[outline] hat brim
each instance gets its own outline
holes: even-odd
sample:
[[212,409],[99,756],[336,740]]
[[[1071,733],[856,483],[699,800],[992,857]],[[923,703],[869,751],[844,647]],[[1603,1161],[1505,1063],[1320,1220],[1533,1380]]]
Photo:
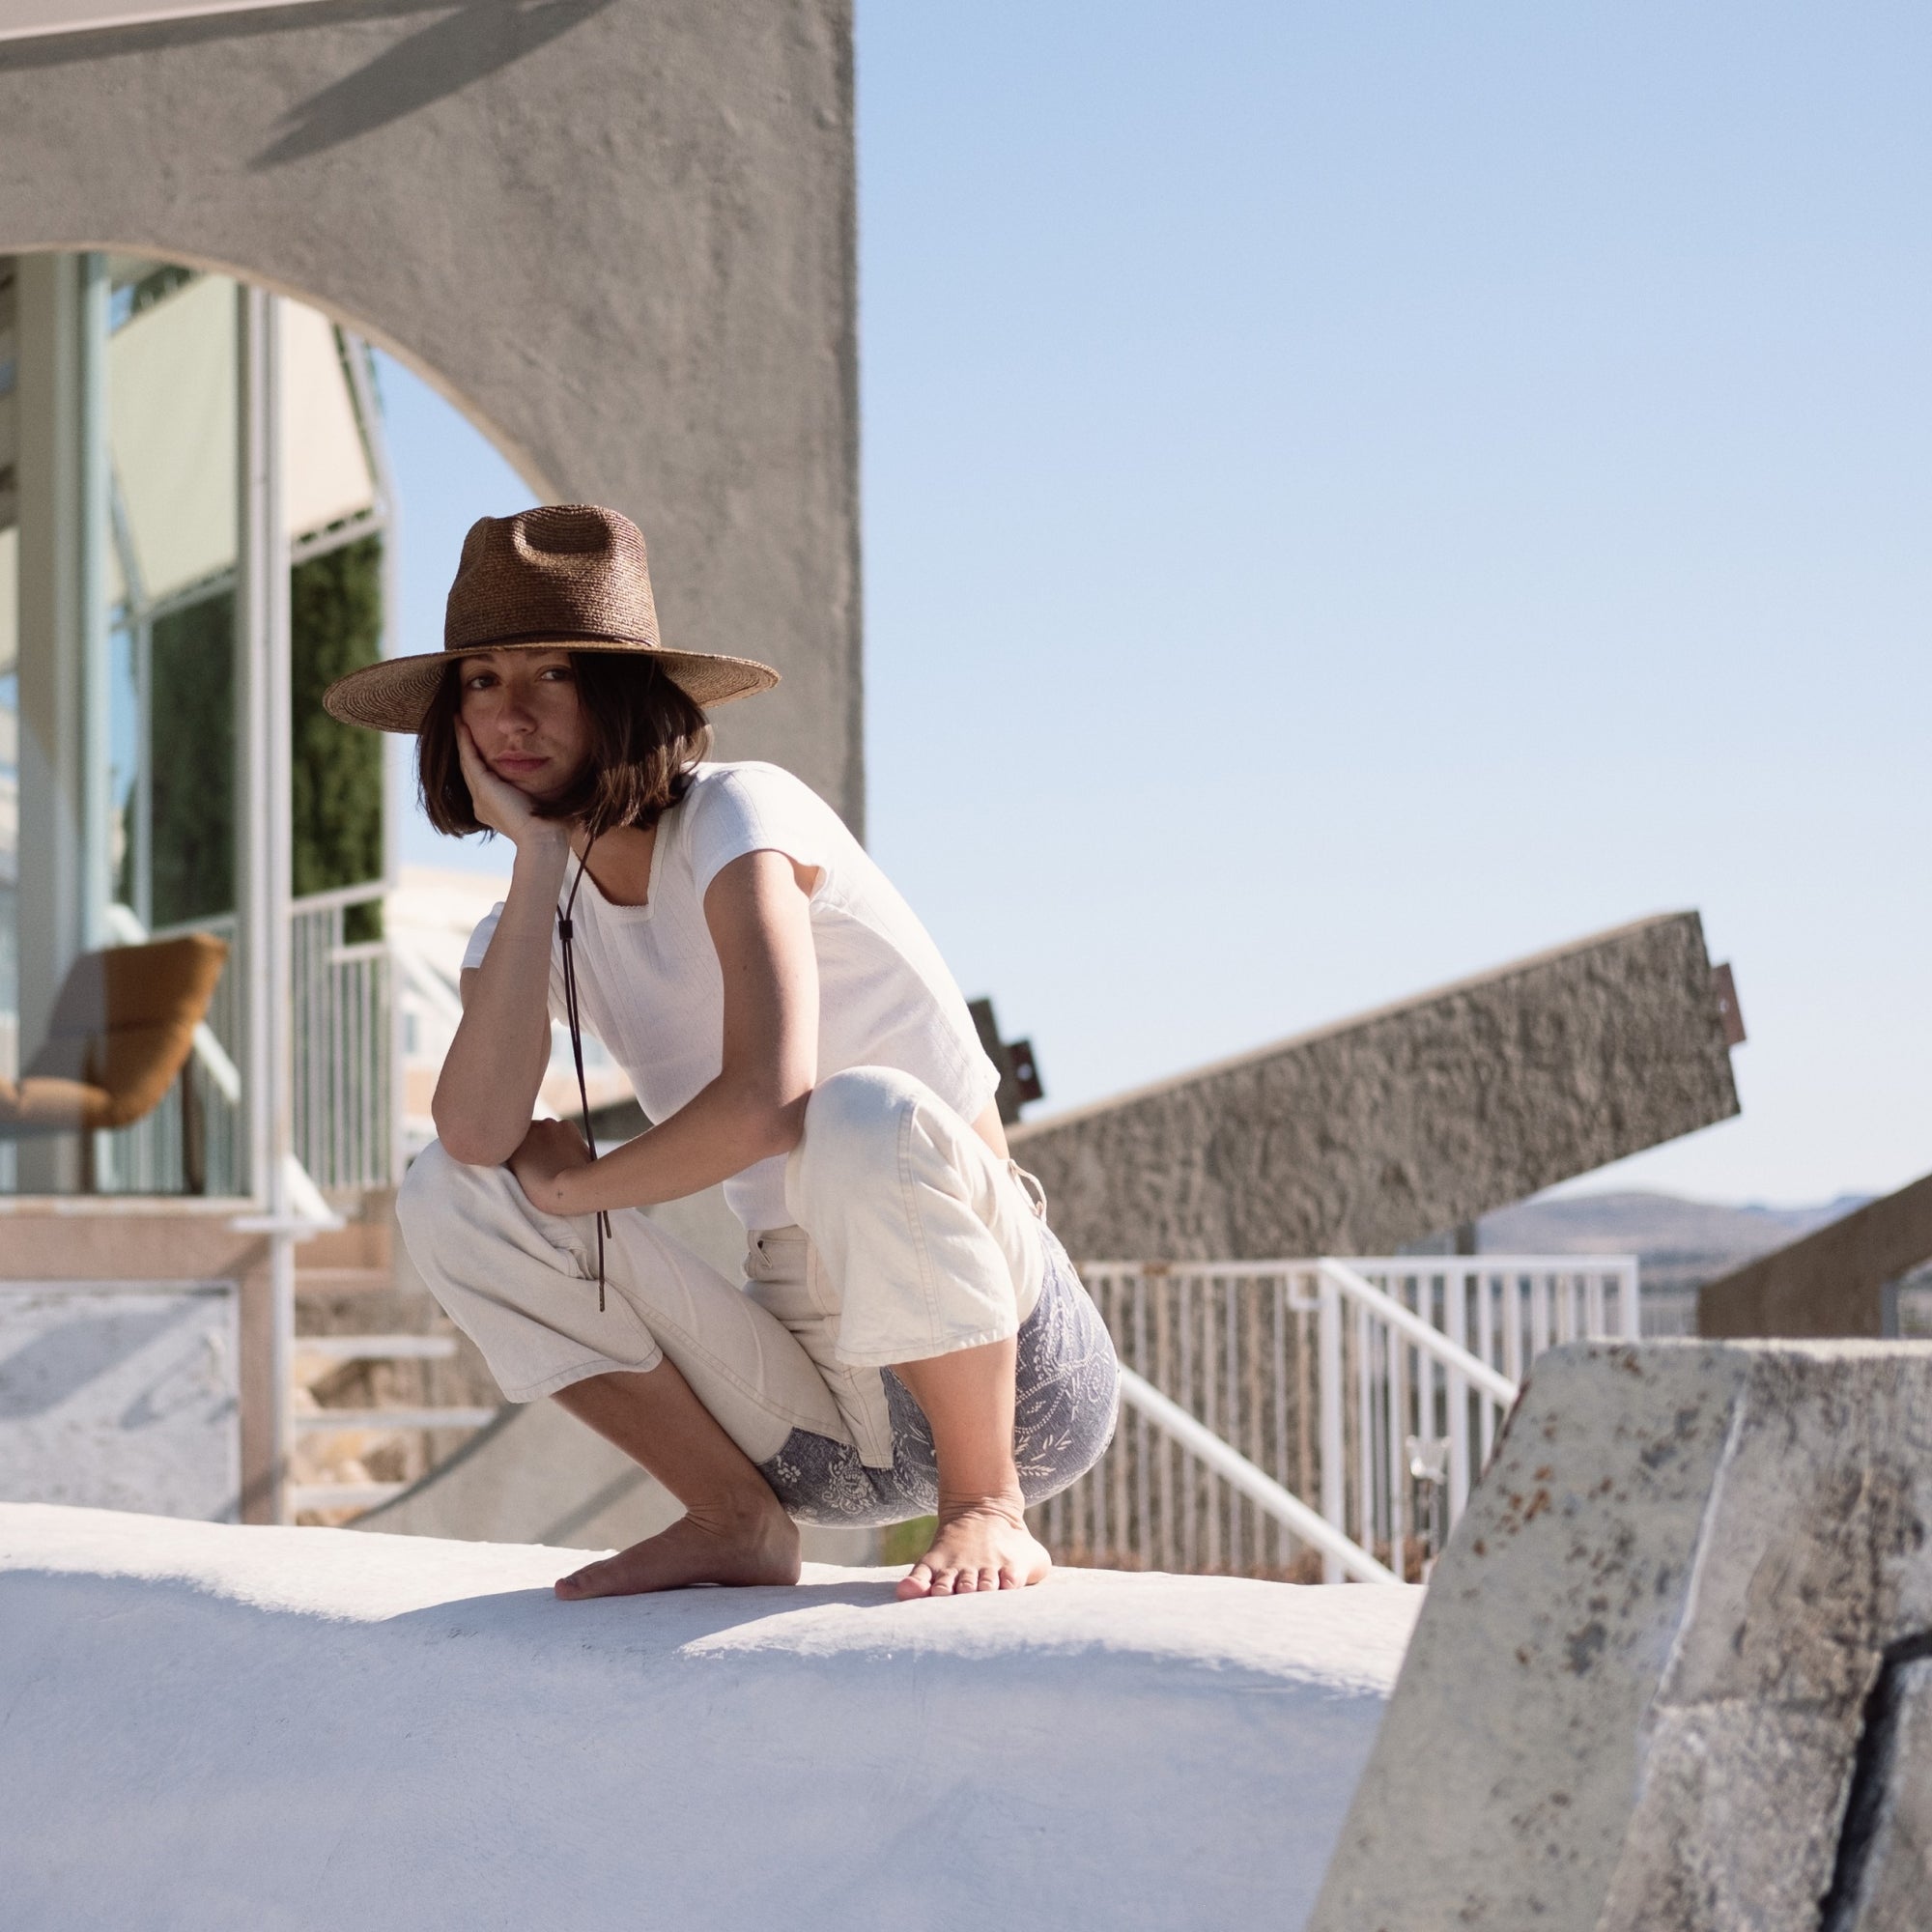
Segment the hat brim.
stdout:
[[681,652],[611,639],[548,637],[480,644],[457,650],[383,660],[347,674],[327,688],[322,701],[330,715],[345,723],[397,733],[417,733],[448,665],[497,649],[593,651],[651,659],[701,708],[707,709],[773,688],[781,681],[776,669],[755,661],[719,654]]

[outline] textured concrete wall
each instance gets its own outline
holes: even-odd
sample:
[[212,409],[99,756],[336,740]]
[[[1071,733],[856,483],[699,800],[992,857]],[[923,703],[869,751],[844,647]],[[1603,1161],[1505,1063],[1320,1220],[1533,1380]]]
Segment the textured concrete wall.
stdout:
[[1013,1130],[1014,1153],[1044,1181],[1056,1229],[1077,1256],[1176,1259],[1386,1252],[1583,1172],[1737,1113],[1738,1105],[1698,916],[1686,912],[1641,922],[1067,1116]]
[[1925,1177],[1705,1286],[1698,1295],[1698,1328],[1704,1336],[1877,1337],[1883,1330],[1883,1289],[1932,1257],[1932,1176]]
[[[1910,1837],[1932,1785],[1921,1722],[1889,1747],[1874,1714],[1923,1694],[1912,1664],[1932,1647],[1932,1350],[1916,1344],[1578,1344],[1545,1355],[1433,1580],[1403,1672],[1311,1924],[1319,1932],[1439,1932],[1443,1926],[1558,1932],[1916,1932],[1927,1922],[1922,1843]],[[1893,1911],[1902,1858],[1920,1859],[1912,1909]]]
[[863,812],[851,55],[847,0],[325,0],[302,8],[0,44],[0,252],[105,245],[221,267],[320,304],[412,362],[490,432],[545,498],[603,500],[633,515],[648,534],[666,641],[763,657],[785,674],[779,693],[722,715],[724,752],[785,761],[859,825]]

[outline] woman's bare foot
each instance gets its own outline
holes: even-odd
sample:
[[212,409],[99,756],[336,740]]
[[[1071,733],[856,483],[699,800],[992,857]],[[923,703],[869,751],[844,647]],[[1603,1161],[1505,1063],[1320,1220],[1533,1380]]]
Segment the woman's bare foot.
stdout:
[[747,1585],[797,1583],[801,1573],[799,1531],[768,1491],[763,1504],[693,1510],[665,1531],[557,1580],[555,1596],[568,1600],[654,1592],[700,1584]]
[[896,1588],[899,1600],[1026,1587],[1043,1580],[1051,1569],[1051,1557],[1026,1527],[1023,1503],[1018,1498],[994,1497],[940,1506],[939,1525],[930,1548]]

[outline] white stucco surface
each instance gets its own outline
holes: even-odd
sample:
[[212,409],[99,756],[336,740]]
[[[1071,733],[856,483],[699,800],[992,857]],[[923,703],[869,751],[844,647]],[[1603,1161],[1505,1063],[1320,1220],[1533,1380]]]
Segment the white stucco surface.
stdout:
[[258,1932],[515,1927],[813,1928],[889,1926],[1300,1927],[1312,1903],[1406,1641],[1419,1591],[1067,1572],[1024,1594],[897,1605],[890,1572],[810,1568],[801,1587],[563,1605],[547,1588],[582,1553],[303,1529],[243,1528],[76,1509],[9,1505],[0,1511],[0,1852],[12,1932],[92,1925]]

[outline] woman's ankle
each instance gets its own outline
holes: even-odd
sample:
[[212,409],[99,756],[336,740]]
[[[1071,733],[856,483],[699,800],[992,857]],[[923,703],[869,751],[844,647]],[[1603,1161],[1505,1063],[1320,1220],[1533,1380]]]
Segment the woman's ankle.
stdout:
[[979,1514],[997,1516],[1010,1522],[1023,1523],[1027,1505],[1016,1471],[1009,1478],[985,1487],[956,1488],[942,1483],[936,1507],[937,1518],[943,1523],[956,1520],[963,1517]]
[[725,1534],[769,1529],[781,1521],[790,1527],[790,1520],[775,1493],[761,1482],[754,1490],[748,1486],[685,1503],[687,1515],[700,1524]]

